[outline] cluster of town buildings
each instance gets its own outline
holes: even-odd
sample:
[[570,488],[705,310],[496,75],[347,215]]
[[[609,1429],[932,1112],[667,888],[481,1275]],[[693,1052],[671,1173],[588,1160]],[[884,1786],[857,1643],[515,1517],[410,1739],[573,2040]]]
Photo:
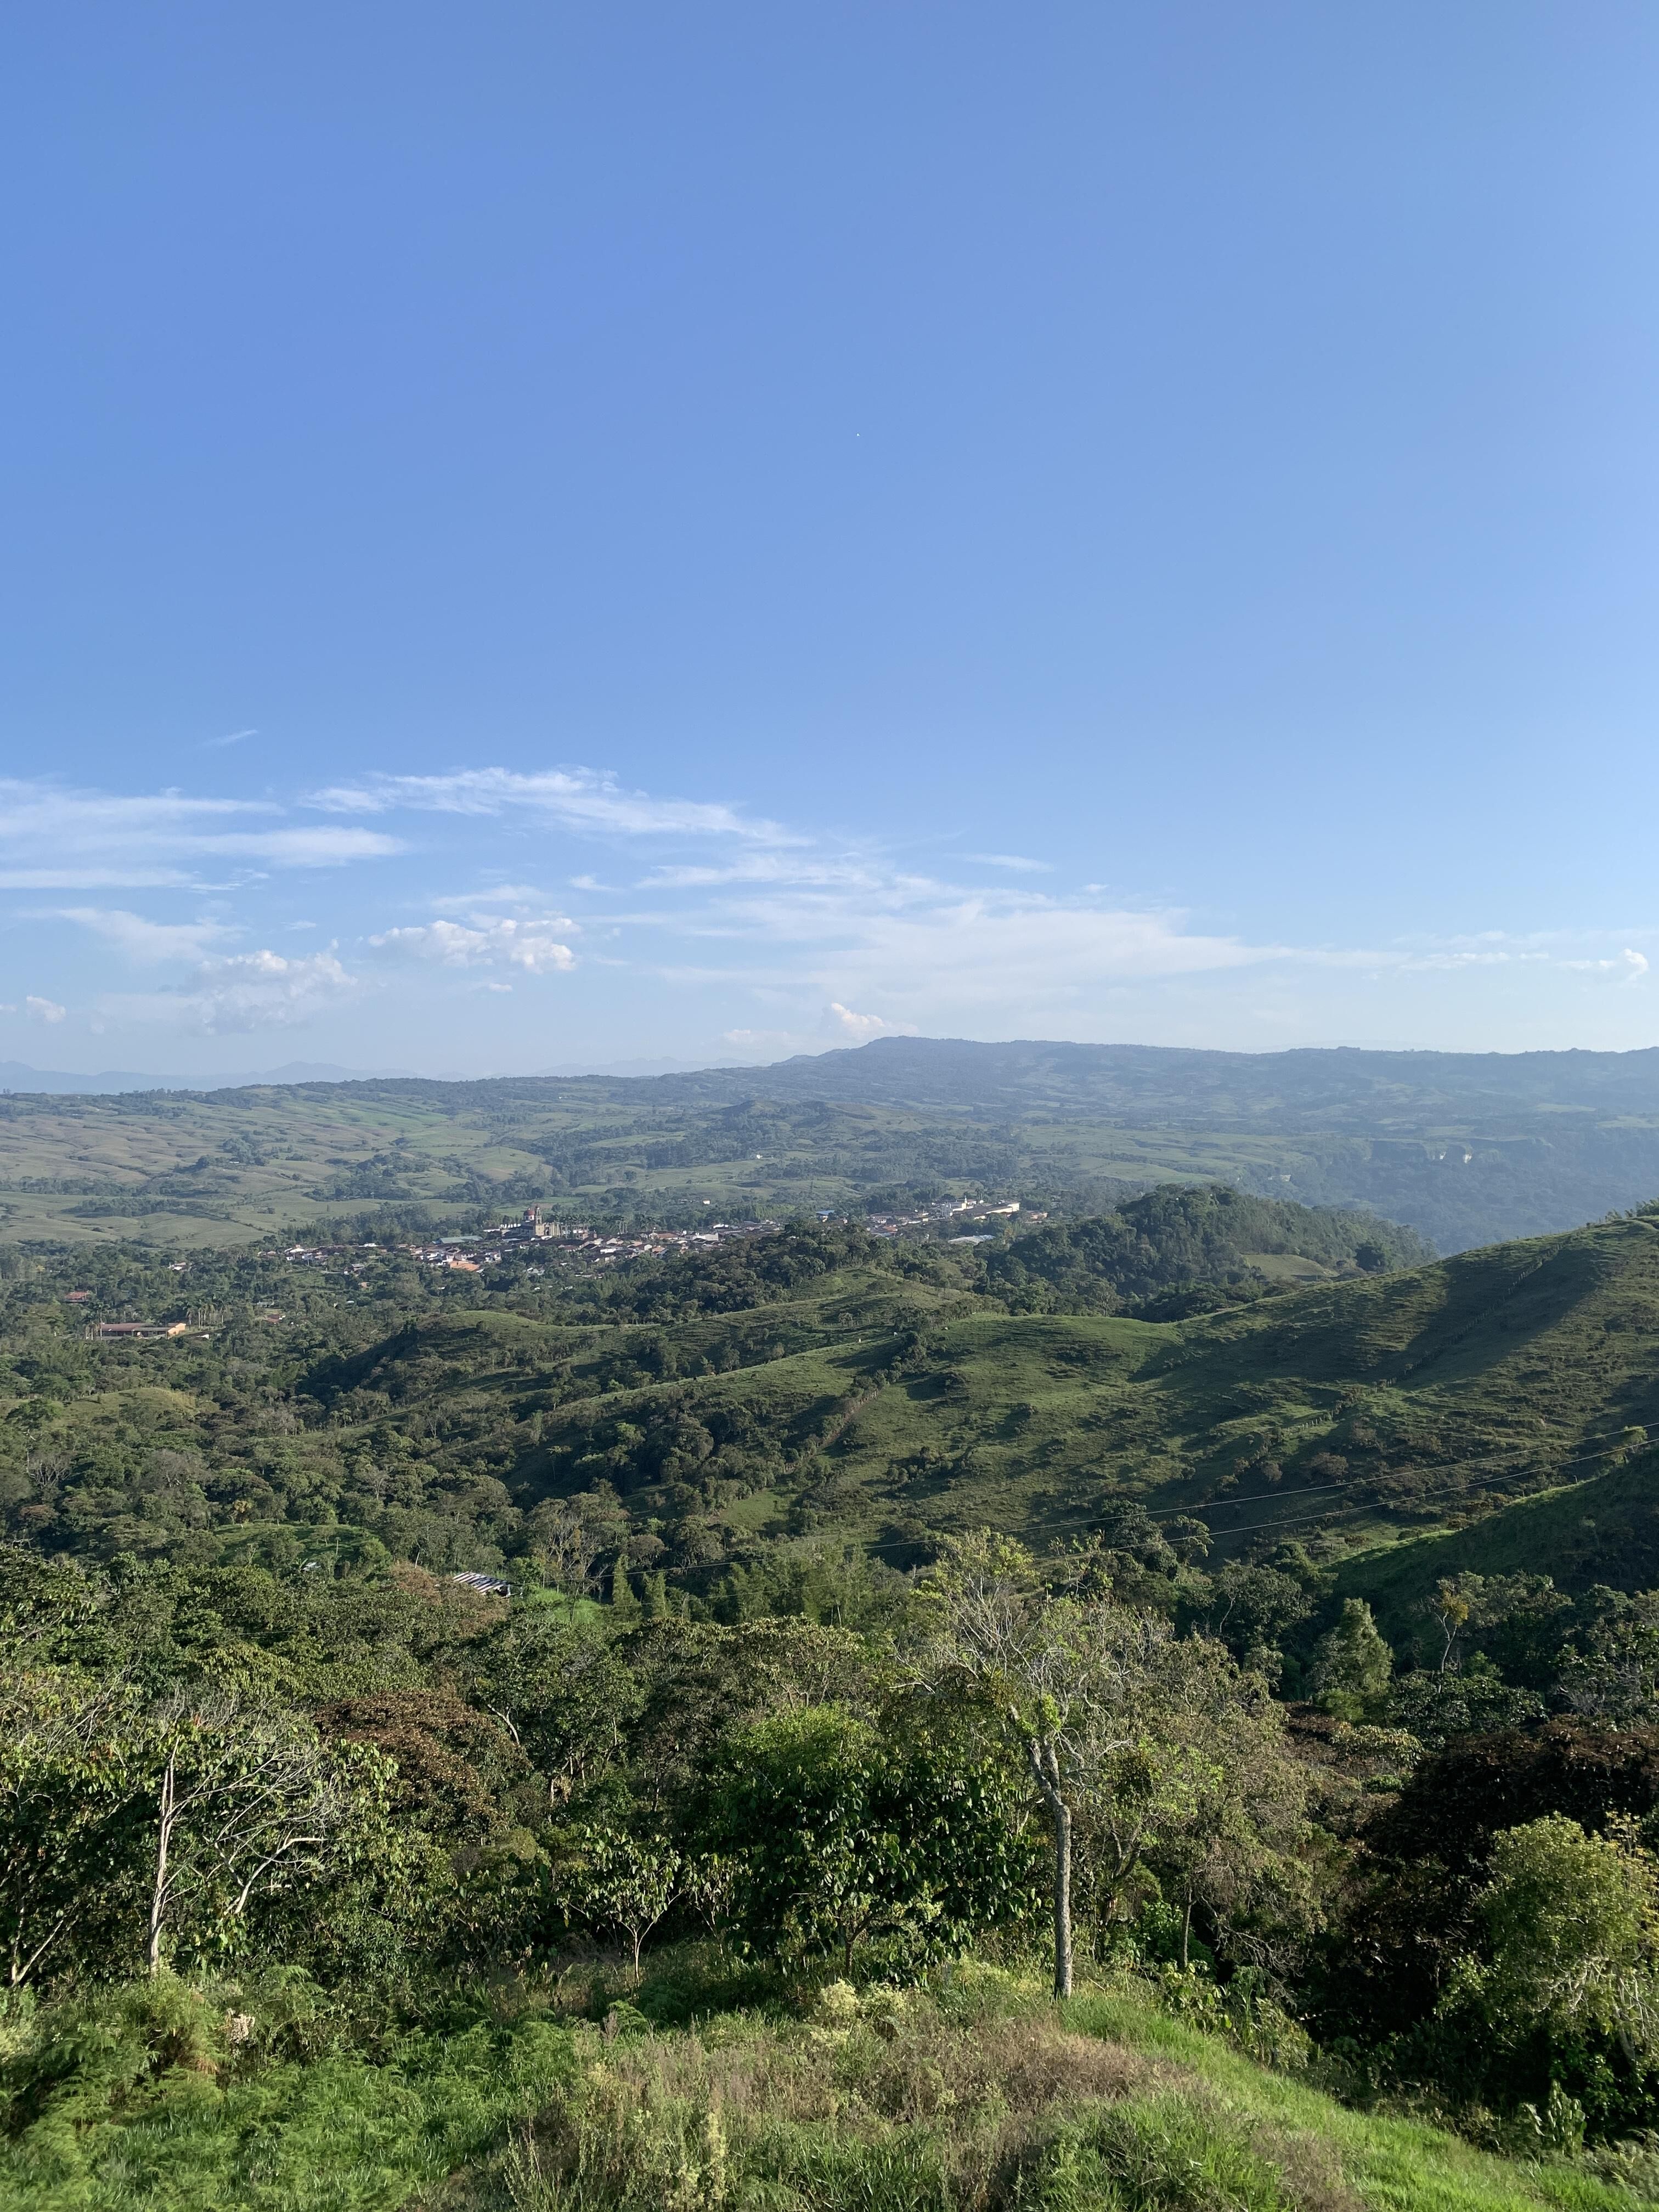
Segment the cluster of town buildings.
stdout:
[[732,1238],[750,1237],[775,1231],[782,1225],[775,1220],[711,1223],[698,1230],[653,1230],[629,1236],[607,1237],[588,1227],[542,1219],[538,1207],[529,1207],[518,1220],[501,1224],[481,1236],[443,1237],[430,1245],[407,1248],[425,1264],[477,1272],[515,1253],[533,1253],[540,1247],[556,1244],[562,1252],[598,1268],[631,1260],[678,1251],[708,1249]]
[[130,1321],[94,1322],[87,1328],[86,1334],[89,1340],[139,1340],[178,1338],[189,1334],[204,1335],[208,1333],[183,1321],[162,1322]]
[[[625,1237],[606,1236],[591,1228],[543,1219],[539,1207],[530,1206],[518,1218],[478,1235],[448,1235],[427,1244],[291,1247],[280,1255],[289,1264],[361,1276],[370,1264],[361,1255],[399,1249],[426,1265],[474,1273],[501,1264],[510,1256],[532,1257],[556,1247],[561,1253],[596,1269],[673,1252],[708,1250],[733,1238],[749,1238],[775,1232],[783,1225],[775,1219],[715,1222],[696,1230],[652,1230]],[[996,1234],[996,1224],[1018,1215],[1023,1224],[1041,1223],[1048,1215],[1013,1201],[994,1205],[967,1199],[949,1199],[901,1213],[884,1212],[866,1216],[862,1224],[873,1237],[895,1239],[903,1232],[949,1231],[948,1242],[963,1244],[988,1241]],[[208,1333],[185,1322],[95,1321],[85,1333],[95,1340],[149,1340]],[[820,1223],[849,1218],[831,1208],[817,1212]],[[67,1293],[68,1303],[83,1304],[92,1293],[81,1289]],[[284,1316],[275,1308],[259,1312],[260,1321],[280,1322]],[[544,1268],[534,1264],[525,1272],[540,1275]],[[276,1259],[276,1252],[263,1252],[260,1258]]]
[[[864,1224],[872,1235],[894,1238],[905,1231],[932,1231],[942,1226],[960,1231],[964,1224],[988,1224],[1018,1216],[1025,1223],[1040,1223],[1048,1218],[1045,1211],[1023,1210],[1019,1201],[988,1206],[981,1201],[963,1199],[942,1200],[906,1213],[878,1213],[867,1216]],[[954,1234],[947,1240],[957,1243],[989,1241],[997,1232],[988,1225],[975,1233]]]
[[[590,1227],[543,1218],[539,1207],[531,1206],[518,1218],[476,1235],[456,1234],[398,1248],[427,1266],[474,1273],[512,1257],[539,1258],[553,1251],[592,1267],[605,1267],[641,1258],[712,1249],[730,1239],[753,1237],[777,1231],[782,1225],[776,1218],[713,1222],[696,1229],[653,1229],[627,1235],[606,1235]],[[1023,1223],[1041,1223],[1047,1213],[1023,1208],[1018,1200],[993,1205],[969,1199],[945,1199],[903,1212],[880,1212],[865,1218],[861,1225],[878,1237],[895,1238],[905,1232],[956,1231],[950,1242],[986,1242],[1002,1222],[1018,1215]],[[292,1247],[283,1255],[290,1264],[325,1267],[343,1265],[343,1273],[362,1273],[366,1263],[354,1254],[382,1249],[369,1247]],[[850,1218],[832,1207],[816,1212],[821,1223]]]

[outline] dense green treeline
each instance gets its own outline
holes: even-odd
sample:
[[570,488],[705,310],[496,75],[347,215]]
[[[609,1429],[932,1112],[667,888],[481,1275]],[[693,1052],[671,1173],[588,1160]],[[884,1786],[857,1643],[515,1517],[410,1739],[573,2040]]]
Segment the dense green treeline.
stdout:
[[1223,1184],[1196,1190],[1173,1187],[1148,1193],[1106,1214],[1043,1228],[992,1253],[984,1265],[987,1286],[1022,1310],[1120,1311],[1183,1285],[1243,1284],[1260,1279],[1256,1257],[1295,1254],[1340,1269],[1344,1264],[1373,1273],[1431,1260],[1432,1251],[1415,1232],[1374,1217],[1250,1196]]

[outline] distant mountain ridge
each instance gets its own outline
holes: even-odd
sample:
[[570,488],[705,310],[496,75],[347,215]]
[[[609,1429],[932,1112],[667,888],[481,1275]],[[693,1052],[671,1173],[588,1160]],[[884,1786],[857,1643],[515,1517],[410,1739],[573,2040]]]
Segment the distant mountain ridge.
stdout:
[[1253,1054],[1194,1048],[1025,1040],[996,1042],[907,1036],[774,1062],[704,1066],[665,1057],[574,1065],[538,1074],[434,1077],[297,1061],[264,1071],[180,1077],[112,1070],[88,1075],[0,1060],[0,1089],[68,1095],[343,1082],[460,1089],[579,1083],[649,1089],[658,1098],[805,1097],[970,1112],[1132,1112],[1184,1124],[1228,1117],[1296,1127],[1420,1118],[1440,1109],[1460,1115],[1571,1111],[1659,1115],[1659,1046],[1613,1053],[1580,1049],[1475,1054],[1320,1046]]
[[578,1084],[619,1090],[638,1105],[808,1099],[1019,1117],[1036,1112],[1093,1118],[1105,1113],[1177,1126],[1257,1124],[1286,1130],[1358,1127],[1382,1131],[1391,1121],[1415,1127],[1439,1115],[1462,1120],[1558,1113],[1659,1115],[1659,1046],[1620,1053],[1571,1049],[1507,1054],[1304,1047],[1257,1054],[1189,1048],[1032,1040],[992,1043],[944,1038],[893,1037],[778,1061],[647,1073],[648,1061],[576,1073],[462,1079],[414,1077],[356,1079],[476,1094],[485,1083],[508,1095],[532,1097],[545,1085]]
[[78,1072],[43,1070],[15,1061],[0,1061],[0,1092],[67,1096],[103,1096],[162,1091],[204,1091],[253,1085],[368,1080],[370,1073],[328,1063],[290,1062],[272,1070],[185,1077],[109,1070],[90,1074]]
[[946,1108],[1153,1112],[1178,1121],[1213,1120],[1220,1111],[1299,1127],[1403,1114],[1415,1117],[1437,1108],[1496,1114],[1568,1109],[1659,1115],[1659,1046],[1620,1053],[1571,1049],[1489,1054],[1310,1047],[1256,1054],[1185,1048],[1039,1041],[984,1043],[968,1040],[892,1037],[754,1069],[708,1071],[708,1077],[772,1093]]

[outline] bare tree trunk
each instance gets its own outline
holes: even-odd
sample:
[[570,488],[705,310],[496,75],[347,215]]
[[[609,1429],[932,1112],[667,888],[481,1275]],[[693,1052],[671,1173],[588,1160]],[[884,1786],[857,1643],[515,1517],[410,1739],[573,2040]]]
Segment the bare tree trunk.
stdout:
[[1054,1996],[1060,2000],[1072,1996],[1073,1978],[1071,1899],[1072,1825],[1069,1810],[1056,1794],[1051,1808],[1054,1831]]
[[1058,1759],[1052,1744],[1037,1740],[1027,1740],[1026,1749],[1032,1776],[1053,1822],[1054,1845],[1054,1990],[1056,1998],[1069,1998],[1073,1993],[1073,1936],[1071,1905],[1072,1816],[1064,1797]]
[[1182,1931],[1180,1962],[1181,1969],[1183,1974],[1188,1970],[1190,1932],[1194,1905],[1193,1895],[1189,1888],[1187,1897]]
[[161,1787],[155,1870],[149,1914],[148,1960],[150,1975],[158,1975],[161,1968],[161,1940],[165,1915],[171,1837],[175,1817],[176,1753],[170,1751],[164,1768]]

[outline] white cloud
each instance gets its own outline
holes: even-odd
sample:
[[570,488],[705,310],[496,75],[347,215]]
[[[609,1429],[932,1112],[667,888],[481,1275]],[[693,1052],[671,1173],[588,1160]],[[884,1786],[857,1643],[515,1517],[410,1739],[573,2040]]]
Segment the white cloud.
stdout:
[[512,918],[493,918],[474,915],[471,926],[443,919],[426,925],[393,929],[369,939],[374,947],[451,967],[516,967],[532,975],[568,970],[575,965],[575,957],[568,945],[553,936],[554,927],[571,933],[574,926],[567,921],[521,921]]
[[30,994],[26,997],[24,1003],[28,1017],[46,1024],[57,1024],[65,1018],[68,1011],[66,1007],[45,997]]
[[[839,1030],[857,1042],[866,1042],[879,1035],[894,1033],[896,1025],[880,1016],[856,1012],[838,1002],[831,1001],[827,1012]],[[906,1032],[915,1034],[912,1028]]]
[[963,855],[968,860],[1013,872],[1053,872],[1053,864],[1036,859],[1018,855],[987,853],[974,853]]
[[390,856],[405,849],[401,840],[368,830],[310,826],[202,842],[201,850],[213,854],[267,861],[283,867],[334,867],[356,860]]
[[136,963],[154,964],[178,959],[202,960],[214,945],[237,933],[228,926],[208,920],[182,924],[158,924],[125,909],[70,908],[55,910],[62,917],[89,929]]
[[1408,971],[1491,968],[1527,964],[1588,975],[1617,975],[1623,983],[1637,984],[1650,971],[1648,956],[1627,944],[1616,954],[1575,953],[1565,949],[1606,941],[1616,933],[1579,930],[1518,933],[1492,930],[1407,950],[1330,956],[1380,968],[1398,967]]
[[203,962],[191,982],[180,990],[109,996],[100,1002],[100,1011],[108,1018],[193,1029],[216,1033],[296,1025],[344,1000],[357,988],[356,979],[347,973],[331,949],[307,957],[288,957],[267,950]]
[[501,768],[482,768],[434,775],[374,775],[356,784],[331,787],[313,793],[307,803],[325,811],[378,814],[399,810],[489,817],[516,811],[538,816],[568,829],[625,835],[679,835],[727,836],[771,843],[796,843],[775,823],[751,819],[726,803],[659,799],[623,789],[612,775],[585,768],[522,773]]
[[229,733],[202,741],[202,749],[221,749],[234,745],[258,733],[256,728],[246,728]]
[[1583,972],[1619,975],[1622,982],[1636,984],[1649,972],[1649,962],[1644,955],[1626,946],[1617,957],[1564,959],[1556,963],[1565,969]]
[[387,856],[403,849],[400,841],[379,831],[316,824],[294,828],[278,826],[281,808],[273,801],[192,798],[173,790],[144,796],[112,793],[0,778],[0,889],[25,890],[204,887],[203,863],[234,862],[239,868],[337,866],[356,860]]

